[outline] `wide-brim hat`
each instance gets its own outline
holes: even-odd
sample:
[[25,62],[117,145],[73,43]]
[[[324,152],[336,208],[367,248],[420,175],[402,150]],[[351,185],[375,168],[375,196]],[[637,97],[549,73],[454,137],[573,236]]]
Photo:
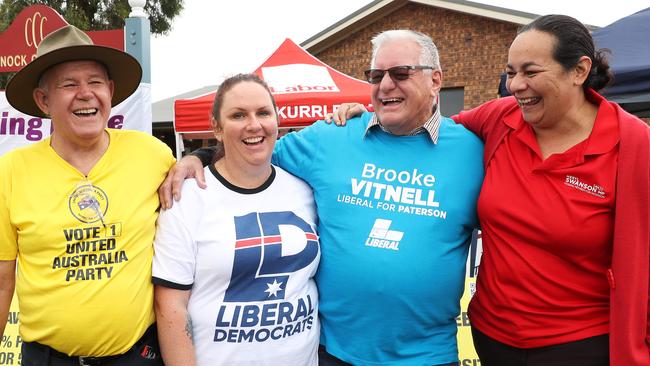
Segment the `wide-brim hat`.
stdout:
[[139,63],[133,56],[114,48],[95,45],[87,34],[74,26],[68,25],[53,32],[43,39],[37,49],[36,58],[15,74],[6,87],[6,98],[13,107],[23,113],[34,116],[47,117],[36,104],[33,97],[33,90],[38,87],[39,81],[44,72],[52,67],[65,62],[88,60],[97,61],[106,67],[109,77],[114,83],[114,92],[111,105],[115,106],[131,95],[138,88],[142,74],[142,69]]

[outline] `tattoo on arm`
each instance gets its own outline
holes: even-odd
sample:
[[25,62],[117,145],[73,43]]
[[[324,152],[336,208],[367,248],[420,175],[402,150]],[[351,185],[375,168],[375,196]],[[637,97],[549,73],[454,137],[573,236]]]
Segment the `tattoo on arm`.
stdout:
[[191,341],[193,345],[193,337],[192,335],[193,331],[193,327],[190,315],[188,313],[186,320],[185,331],[189,339],[191,340]]

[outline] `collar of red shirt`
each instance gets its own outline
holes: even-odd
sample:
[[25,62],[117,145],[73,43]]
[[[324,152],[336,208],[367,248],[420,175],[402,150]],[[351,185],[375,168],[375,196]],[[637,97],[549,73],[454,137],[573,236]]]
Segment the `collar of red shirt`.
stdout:
[[[586,94],[588,100],[599,106],[597,115],[592,132],[587,140],[587,145],[582,152],[582,156],[602,154],[612,150],[616,146],[619,141],[618,116],[615,109],[612,104],[599,94],[591,89],[587,89]],[[532,129],[523,119],[522,112],[517,108],[503,118],[504,122],[509,128],[515,130],[530,129],[532,134]]]

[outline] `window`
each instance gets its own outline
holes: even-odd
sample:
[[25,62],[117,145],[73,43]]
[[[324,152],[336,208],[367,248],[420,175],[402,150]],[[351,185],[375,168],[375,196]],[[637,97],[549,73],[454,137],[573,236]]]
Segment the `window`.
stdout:
[[440,94],[440,107],[442,116],[450,116],[454,115],[458,113],[464,109],[464,88],[460,87],[461,88],[447,88],[441,89]]

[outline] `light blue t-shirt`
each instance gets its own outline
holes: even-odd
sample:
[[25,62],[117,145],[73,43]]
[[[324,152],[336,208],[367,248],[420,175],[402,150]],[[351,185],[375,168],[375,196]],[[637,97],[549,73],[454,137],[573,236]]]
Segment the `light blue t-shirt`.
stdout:
[[313,189],[318,212],[322,257],[316,280],[320,294],[321,342],[332,355],[355,365],[435,365],[458,361],[455,318],[460,312],[459,302],[463,292],[466,259],[472,231],[477,225],[476,204],[483,177],[482,155],[483,145],[477,137],[448,118],[442,118],[438,143],[434,144],[427,133],[410,136],[394,136],[374,127],[364,136],[365,129],[372,115],[367,113],[352,121],[344,128],[319,122],[299,132],[286,135],[276,145],[273,162],[307,182]]

